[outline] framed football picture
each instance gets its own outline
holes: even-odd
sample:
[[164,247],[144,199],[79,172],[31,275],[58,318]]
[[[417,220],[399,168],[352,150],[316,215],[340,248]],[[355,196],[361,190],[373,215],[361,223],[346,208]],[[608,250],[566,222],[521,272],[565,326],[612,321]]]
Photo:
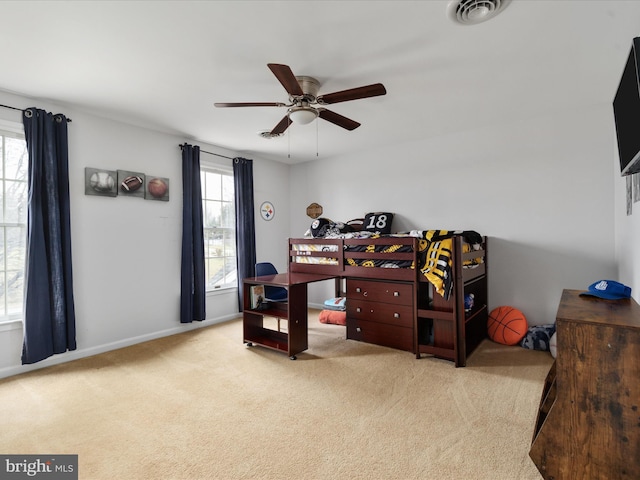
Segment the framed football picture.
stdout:
[[142,173],[122,170],[118,170],[118,194],[120,195],[144,198],[145,193],[144,191],[145,175]]

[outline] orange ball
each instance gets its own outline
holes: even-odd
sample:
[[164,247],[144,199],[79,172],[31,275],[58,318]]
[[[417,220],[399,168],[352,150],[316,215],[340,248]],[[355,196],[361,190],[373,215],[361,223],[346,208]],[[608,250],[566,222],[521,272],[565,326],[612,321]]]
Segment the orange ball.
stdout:
[[491,340],[506,345],[517,345],[524,337],[528,330],[528,323],[523,313],[518,309],[508,306],[500,306],[490,312],[487,325],[488,335]]
[[152,178],[148,183],[148,189],[152,196],[156,198],[160,198],[164,196],[168,189],[167,185],[162,179],[158,178]]

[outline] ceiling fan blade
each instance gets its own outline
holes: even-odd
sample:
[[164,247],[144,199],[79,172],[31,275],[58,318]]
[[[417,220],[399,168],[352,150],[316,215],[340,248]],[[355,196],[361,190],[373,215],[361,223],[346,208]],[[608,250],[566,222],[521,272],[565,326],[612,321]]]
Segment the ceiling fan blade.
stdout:
[[323,119],[351,131],[359,127],[361,124],[355,121],[336,113],[329,110],[323,109],[319,109],[319,116]]
[[332,93],[318,96],[316,100],[318,104],[331,104],[353,100],[378,96],[386,94],[386,88],[380,83],[379,83],[369,85],[355,88]]
[[271,107],[283,107],[288,105],[278,102],[241,102],[239,103],[214,103],[215,107]]
[[304,95],[304,93],[298,82],[298,81],[289,66],[281,64],[268,64],[268,66],[273,73],[283,86],[288,93],[293,96],[300,96]]
[[281,121],[274,127],[270,133],[272,135],[278,135],[284,133],[287,129],[291,123],[291,120],[290,120],[288,115],[285,115]]

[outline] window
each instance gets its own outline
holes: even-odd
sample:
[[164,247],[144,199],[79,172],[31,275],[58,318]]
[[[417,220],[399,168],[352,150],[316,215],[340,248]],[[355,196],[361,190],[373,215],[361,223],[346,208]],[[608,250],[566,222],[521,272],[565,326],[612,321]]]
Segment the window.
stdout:
[[27,201],[27,186],[28,154],[23,134],[0,129],[0,188],[0,323],[21,319],[23,315],[23,293],[26,241]]
[[237,287],[236,257],[235,217],[233,172],[201,165],[201,179],[203,203],[203,218],[205,257],[205,278],[208,291],[229,288]]

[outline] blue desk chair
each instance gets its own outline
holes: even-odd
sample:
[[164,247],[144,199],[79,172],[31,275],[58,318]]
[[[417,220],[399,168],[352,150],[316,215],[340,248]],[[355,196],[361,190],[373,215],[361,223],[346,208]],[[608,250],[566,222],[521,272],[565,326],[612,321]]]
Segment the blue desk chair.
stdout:
[[[288,302],[288,290],[282,287],[266,286],[265,284],[265,300],[272,302]],[[276,275],[278,272],[274,265],[269,262],[261,262],[255,264],[255,276]],[[277,319],[278,331],[280,331],[280,318],[276,317]]]

